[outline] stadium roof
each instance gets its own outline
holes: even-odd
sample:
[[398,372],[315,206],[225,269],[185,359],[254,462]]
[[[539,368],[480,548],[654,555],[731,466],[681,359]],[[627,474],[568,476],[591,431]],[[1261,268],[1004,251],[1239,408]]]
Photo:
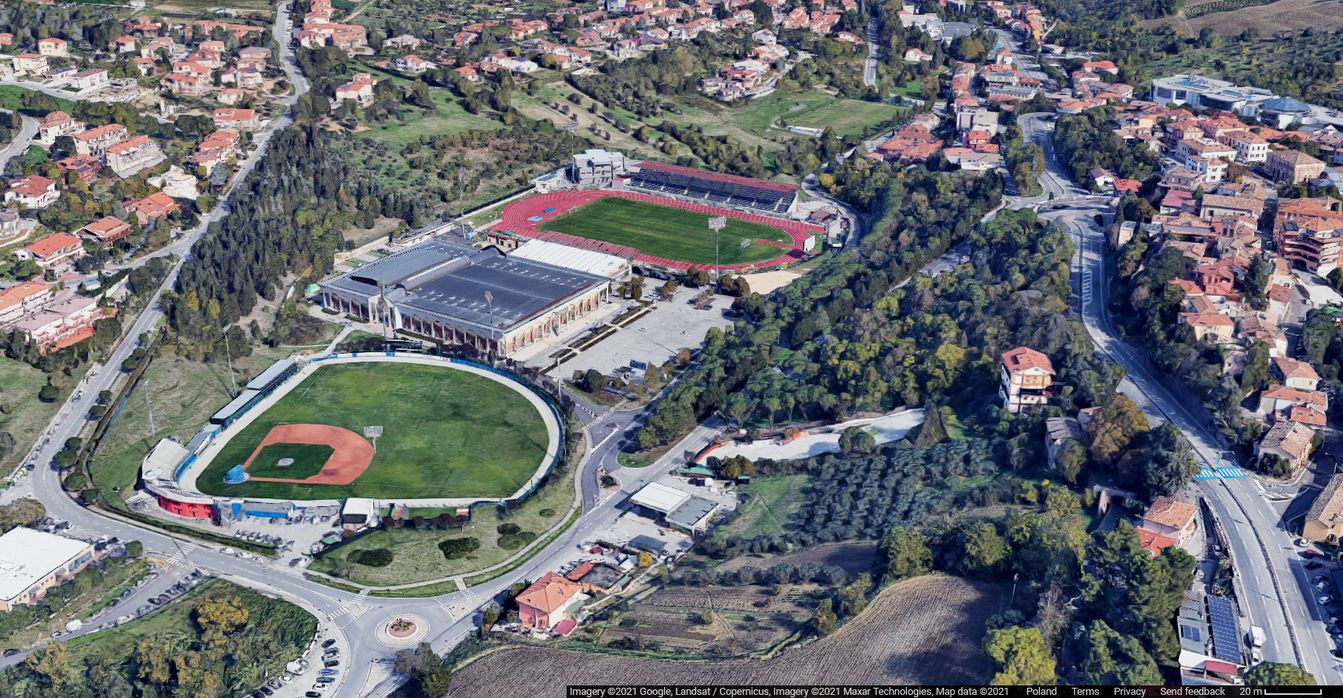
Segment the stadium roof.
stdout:
[[1228,598],[1210,595],[1207,599],[1213,646],[1213,654],[1216,658],[1239,665],[1244,664],[1240,649],[1240,634],[1238,629],[1235,610]]
[[217,423],[227,420],[239,411],[245,405],[259,394],[258,390],[246,389],[212,416],[210,421]]
[[0,537],[0,598],[11,601],[56,569],[65,566],[76,557],[89,551],[92,547],[89,543],[24,527],[16,527]]
[[668,514],[679,507],[692,497],[684,491],[656,482],[649,484],[631,496],[630,501],[637,505],[656,511],[662,514]]
[[246,384],[246,388],[254,390],[261,390],[267,387],[273,382],[293,367],[295,363],[293,359],[286,359],[273,364],[256,376]]
[[692,177],[718,182],[752,187],[789,194],[797,193],[799,187],[795,185],[768,180],[727,174],[712,171],[649,160],[639,162],[639,168]]
[[595,251],[582,249],[538,239],[531,239],[508,254],[511,258],[531,260],[608,278],[619,277],[628,266],[628,262],[622,257]]
[[437,317],[450,322],[484,328],[494,333],[505,332],[549,310],[569,298],[607,282],[605,278],[540,262],[507,256],[492,247],[481,250],[440,238],[404,250],[322,283],[323,289],[371,299],[385,288],[386,298],[404,315]]

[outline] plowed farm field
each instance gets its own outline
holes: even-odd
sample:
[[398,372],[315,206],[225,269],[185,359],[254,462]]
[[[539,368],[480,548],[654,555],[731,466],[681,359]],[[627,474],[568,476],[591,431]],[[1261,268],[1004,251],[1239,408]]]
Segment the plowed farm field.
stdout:
[[980,649],[987,617],[1002,610],[1006,600],[1003,587],[943,576],[927,576],[901,582],[883,591],[862,614],[829,637],[767,661],[737,660],[718,662],[660,661],[548,648],[520,648],[496,652],[463,668],[454,675],[450,695],[459,698],[496,698],[500,695],[564,696],[566,685],[592,684],[595,679],[625,685],[733,685],[800,684],[835,685],[860,684],[981,684],[988,681],[990,662]]

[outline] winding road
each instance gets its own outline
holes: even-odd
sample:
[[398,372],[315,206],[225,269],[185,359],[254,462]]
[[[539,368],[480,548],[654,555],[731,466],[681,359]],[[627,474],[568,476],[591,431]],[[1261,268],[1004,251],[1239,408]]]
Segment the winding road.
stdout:
[[35,118],[25,115],[21,115],[21,121],[20,130],[14,134],[14,138],[0,152],[0,173],[4,172],[10,160],[26,152],[38,132],[39,123]]
[[[1323,621],[1329,618],[1316,604],[1309,573],[1283,522],[1283,513],[1268,499],[1256,478],[1202,480],[1196,483],[1227,535],[1236,578],[1235,591],[1247,623],[1264,627],[1267,637],[1263,649],[1264,659],[1301,665],[1324,683],[1338,683],[1343,666],[1329,654],[1332,642]],[[1053,123],[1048,114],[1029,114],[1019,119],[1024,138],[1040,145],[1045,151],[1045,170],[1039,179],[1046,192],[1013,206],[1040,208],[1044,202],[1055,209],[1040,214],[1065,226],[1075,241],[1074,271],[1082,318],[1098,349],[1126,371],[1120,391],[1135,401],[1153,422],[1169,421],[1181,429],[1189,440],[1200,463],[1208,467],[1234,465],[1220,439],[1159,381],[1144,352],[1121,338],[1108,311],[1109,268],[1106,262],[1107,240],[1093,218],[1107,207],[1073,183],[1056,159],[1053,144]]]

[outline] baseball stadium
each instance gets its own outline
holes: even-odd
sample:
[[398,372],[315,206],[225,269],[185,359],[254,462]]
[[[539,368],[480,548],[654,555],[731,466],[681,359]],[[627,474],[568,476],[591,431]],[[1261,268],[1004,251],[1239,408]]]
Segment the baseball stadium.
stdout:
[[[603,151],[590,151],[576,156],[569,169],[572,180],[599,188],[536,193],[505,205],[492,229],[623,257],[639,265],[678,271],[717,266],[725,270],[742,271],[772,268],[803,260],[814,248],[816,236],[824,234],[824,228],[788,218],[795,208],[799,189],[796,185],[731,175],[647,160],[627,167],[624,163],[595,178],[591,175],[593,157],[620,157]],[[709,227],[711,218],[726,219],[717,234]]]
[[183,490],[218,497],[297,501],[325,501],[356,497],[399,502],[417,501],[451,505],[515,498],[533,487],[557,460],[561,438],[557,411],[530,387],[508,375],[480,365],[440,357],[382,352],[371,354],[336,355],[281,362],[249,384],[248,389],[214,415],[207,437],[187,446],[191,454],[176,469],[176,485]]

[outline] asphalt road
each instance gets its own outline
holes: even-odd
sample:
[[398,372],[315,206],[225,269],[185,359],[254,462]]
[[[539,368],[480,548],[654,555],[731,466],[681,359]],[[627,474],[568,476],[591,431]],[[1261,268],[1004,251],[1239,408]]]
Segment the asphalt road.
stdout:
[[20,130],[6,147],[0,151],[0,173],[4,172],[8,163],[13,157],[24,154],[37,134],[39,123],[34,117],[22,115]]
[[[1339,663],[1329,655],[1332,643],[1309,583],[1309,574],[1289,532],[1283,528],[1281,512],[1267,498],[1255,477],[1239,479],[1197,482],[1218,521],[1228,533],[1241,610],[1252,624],[1264,627],[1267,637],[1263,652],[1266,660],[1300,664],[1323,682],[1339,682]],[[1073,183],[1056,160],[1052,145],[1052,123],[1035,113],[1020,119],[1024,137],[1043,146],[1047,171],[1040,176],[1046,202],[1063,208],[1041,214],[1064,225],[1075,240],[1074,267],[1083,320],[1099,350],[1124,368],[1127,377],[1119,388],[1139,405],[1152,421],[1171,421],[1188,436],[1198,460],[1205,465],[1236,465],[1220,447],[1220,441],[1154,376],[1143,352],[1119,338],[1105,302],[1110,293],[1104,233],[1092,218],[1105,209]],[[1039,208],[1039,200],[1026,205]]]

